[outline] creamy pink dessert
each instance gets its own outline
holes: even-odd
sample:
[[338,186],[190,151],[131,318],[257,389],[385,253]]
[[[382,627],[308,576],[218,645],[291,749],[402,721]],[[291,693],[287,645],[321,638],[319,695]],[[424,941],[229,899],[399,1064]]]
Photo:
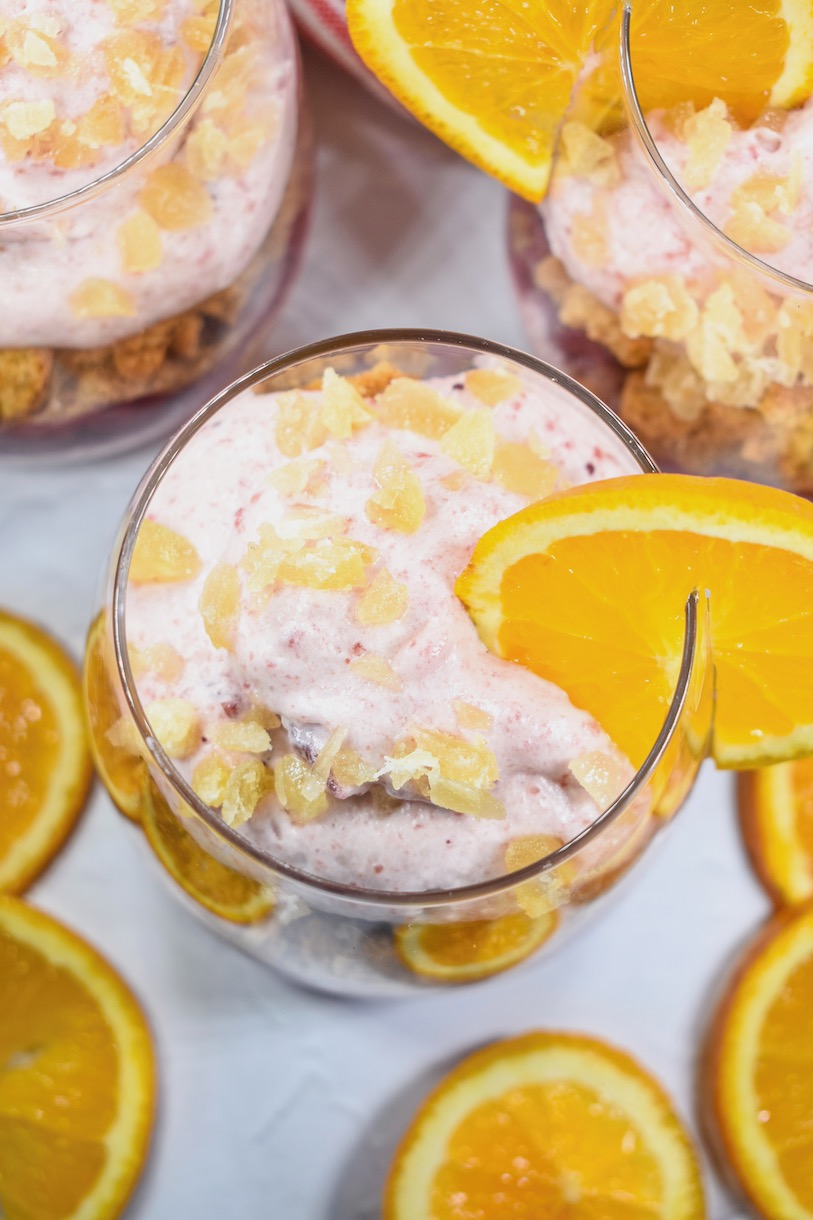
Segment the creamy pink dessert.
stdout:
[[[226,54],[192,121],[148,160],[93,199],[48,218],[4,226],[0,246],[0,348],[95,348],[139,333],[159,320],[178,315],[235,282],[261,246],[282,198],[293,156],[297,99],[294,62],[288,34],[274,21],[275,6],[244,0],[236,5]],[[182,102],[200,69],[213,34],[219,5],[213,0],[7,0],[0,15],[0,213],[10,213],[64,196],[108,174],[143,146]]]
[[223,407],[189,440],[161,478],[135,546],[126,603],[127,640],[137,690],[155,735],[193,789],[255,845],[301,870],[350,885],[400,891],[460,886],[504,873],[508,846],[527,836],[548,836],[552,845],[572,839],[631,778],[631,769],[599,725],[552,684],[487,652],[453,588],[477,541],[493,524],[559,487],[637,470],[626,447],[589,408],[544,379],[492,366],[419,382],[376,368],[359,387],[328,369],[318,388],[280,393],[245,392]]

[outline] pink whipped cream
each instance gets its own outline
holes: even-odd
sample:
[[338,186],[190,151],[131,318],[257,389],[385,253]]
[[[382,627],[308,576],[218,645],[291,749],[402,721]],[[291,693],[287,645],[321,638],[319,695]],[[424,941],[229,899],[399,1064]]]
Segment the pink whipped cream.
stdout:
[[[653,168],[631,129],[609,140],[618,170],[613,182],[605,176],[555,170],[549,195],[540,207],[551,252],[560,259],[571,278],[591,290],[606,306],[618,310],[625,290],[633,283],[675,273],[684,280],[703,280],[711,271],[712,250],[699,225],[683,216],[659,184]],[[730,137],[702,187],[692,185],[690,143],[663,111],[647,115],[649,130],[666,164],[700,210],[716,226],[725,231],[734,217],[735,192],[757,174],[796,184],[788,205],[768,215],[787,230],[787,241],[778,249],[765,248],[756,241],[740,243],[768,264],[808,282],[813,281],[813,199],[808,185],[813,179],[813,102],[796,111],[770,119],[743,130],[732,123]],[[595,217],[604,236],[601,257],[584,258],[574,237],[574,223],[578,217]]]
[[[283,495],[268,479],[292,462],[277,446],[280,395],[246,392],[227,404],[192,438],[166,472],[149,507],[148,520],[169,528],[193,545],[202,564],[195,578],[168,584],[131,582],[127,597],[127,644],[136,657],[169,643],[182,659],[182,669],[167,678],[148,670],[137,677],[138,694],[148,713],[157,700],[179,699],[199,717],[195,738],[175,764],[189,781],[227,719],[237,720],[253,706],[273,710],[282,720],[262,761],[271,768],[292,751],[310,765],[337,728],[343,732],[342,748],[355,752],[376,774],[375,780],[352,787],[329,781],[326,810],[303,825],[290,816],[275,793],[264,796],[240,832],[269,854],[305,871],[351,885],[399,891],[459,886],[505,872],[506,846],[520,836],[546,834],[566,842],[595,819],[598,806],[569,770],[574,758],[601,750],[628,775],[630,770],[595,719],[573,706],[561,689],[487,651],[453,589],[482,533],[536,497],[510,490],[488,476],[476,477],[443,450],[443,440],[378,422],[376,400],[366,400],[372,418],[346,439],[330,438],[301,455],[309,462],[320,463],[312,490]],[[405,591],[403,611],[393,622],[365,626],[358,618],[362,589],[339,591],[280,585],[257,596],[246,589],[245,556],[269,525],[284,536],[290,519],[305,508],[341,517],[344,535],[373,549],[368,582],[384,569]],[[489,409],[499,443],[528,444],[554,469],[543,490],[637,471],[623,443],[590,410],[554,384],[525,373],[506,382],[507,395]],[[497,775],[489,794],[504,807],[504,816],[478,817],[437,806],[398,788],[390,769],[397,745],[417,727],[478,743],[493,754]],[[404,533],[372,521],[365,507],[378,486],[373,471],[385,441],[393,443],[421,484],[426,513],[415,532]],[[233,647],[214,647],[201,619],[200,600],[208,572],[224,562],[241,572],[240,612]],[[461,413],[484,408],[462,374],[424,382]],[[355,667],[359,657],[383,659],[394,680],[383,685]],[[460,703],[476,709],[482,721],[477,729],[461,728]],[[311,411],[318,411],[324,395],[318,389],[304,394]]]
[[[236,7],[226,57],[190,122],[156,155],[91,200],[47,218],[8,225],[0,229],[0,346],[93,347],[133,335],[231,285],[258,250],[279,207],[293,156],[297,104],[293,42],[285,12],[275,0]],[[0,17],[0,213],[10,213],[69,194],[115,169],[160,128],[188,91],[201,66],[217,7],[186,0],[8,0]],[[182,172],[167,182],[180,206],[144,190],[169,164]]]

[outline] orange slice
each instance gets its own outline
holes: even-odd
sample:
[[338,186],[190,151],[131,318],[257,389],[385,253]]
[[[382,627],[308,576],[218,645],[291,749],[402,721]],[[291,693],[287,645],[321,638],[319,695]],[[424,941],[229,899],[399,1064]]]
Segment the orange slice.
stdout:
[[694,588],[711,590],[711,643],[717,680],[713,757],[723,767],[747,767],[813,752],[813,505],[788,493],[733,480],[661,474],[629,476],[578,487],[527,508],[497,525],[481,539],[456,587],[489,650],[524,665],[563,688],[575,704],[591,713],[636,766],[643,761],[661,728],[676,683],[682,648],[684,602]]
[[385,1191],[383,1220],[460,1220],[464,1217],[565,1217],[569,1220],[627,1220],[634,1216],[671,1220],[703,1220],[705,1213],[700,1175],[690,1142],[661,1087],[629,1056],[599,1041],[574,1034],[536,1032],[502,1042],[473,1054],[449,1074],[418,1111],[396,1154]]
[[110,965],[83,941],[54,920],[15,899],[0,896],[0,1213],[9,1220],[108,1220],[119,1215],[140,1174],[147,1153],[154,1108],[154,1064],[149,1029],[134,997]]
[[737,1182],[762,1216],[772,1220],[813,1220],[813,1129],[813,1047],[811,1043],[811,1013],[813,1009],[813,908],[777,915],[747,953],[713,1023],[704,1078],[713,1133]]
[[115,670],[111,647],[106,632],[104,615],[100,614],[93,623],[88,634],[83,675],[85,706],[89,727],[91,748],[95,765],[105,787],[119,811],[132,820],[140,820],[147,775],[145,761],[128,744],[117,737],[117,730],[122,722],[122,711],[117,700],[113,683]]
[[509,969],[530,956],[548,940],[556,928],[557,918],[555,912],[546,912],[534,919],[520,911],[491,920],[464,922],[443,925],[413,924],[396,929],[395,936],[396,949],[404,965],[414,973],[445,983],[470,982],[480,980]]
[[213,914],[232,923],[249,924],[266,919],[274,909],[274,898],[269,888],[221,863],[206,851],[182,824],[182,820],[173,813],[152,783],[145,797],[143,825],[146,837],[156,856],[165,869],[186,894]]
[[778,905],[798,905],[813,898],[813,757],[744,773],[738,777],[738,801],[741,824],[746,844],[756,872]]
[[[510,2],[484,5],[473,0],[347,0],[350,35],[361,58],[403,105],[452,147],[527,199],[538,200],[546,191],[557,132],[571,102],[579,75],[589,60],[598,61],[584,118],[597,124],[620,112],[620,88],[617,69],[619,6],[612,0],[588,0],[584,4]],[[687,0],[679,6],[668,0],[635,0],[632,32],[636,77],[644,110],[691,100],[702,106],[719,95],[743,118],[753,119],[768,105],[794,105],[809,95],[813,78],[813,21],[808,0],[766,0],[758,5],[720,0]]]
[[85,802],[93,774],[85,731],[79,676],[75,665],[57,642],[35,625],[0,610],[0,806],[0,892],[20,893],[39,875],[65,841]]

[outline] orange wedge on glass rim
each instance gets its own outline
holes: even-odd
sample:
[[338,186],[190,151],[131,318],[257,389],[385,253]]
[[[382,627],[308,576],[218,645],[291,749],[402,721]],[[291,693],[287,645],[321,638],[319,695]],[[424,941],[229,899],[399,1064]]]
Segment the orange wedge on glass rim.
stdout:
[[0,893],[20,893],[37,877],[61,847],[84,806],[93,775],[86,734],[78,669],[59,644],[35,624],[0,610],[0,830]]
[[[582,119],[598,127],[619,119],[620,93],[617,64],[621,5],[612,0],[592,0],[579,6],[562,2],[481,4],[471,0],[346,0],[350,35],[361,59],[402,104],[444,141],[522,196],[537,201],[546,191],[557,132],[570,106],[580,76],[588,62],[595,66]],[[632,35],[635,72],[644,111],[690,100],[701,106],[720,96],[744,119],[753,119],[768,106],[794,105],[809,95],[813,81],[813,18],[807,0],[767,0],[759,5],[718,0],[686,0],[679,6],[668,0],[634,0]]]
[[533,505],[497,525],[480,540],[456,587],[489,650],[526,666],[566,690],[574,704],[590,712],[637,767],[655,742],[675,688],[683,644],[683,606],[693,588],[710,590],[711,644],[716,680],[716,706],[711,752],[719,767],[745,768],[813,753],[813,505],[788,493],[735,480],[657,474],[628,476],[578,487]]
[[536,1032],[495,1044],[468,1057],[445,1078],[419,1109],[396,1154],[385,1190],[383,1220],[458,1220],[462,1217],[566,1217],[570,1220],[627,1220],[632,1216],[649,1216],[664,1220],[703,1220],[706,1214],[699,1170],[690,1141],[663,1090],[631,1057],[596,1039],[573,1034]]
[[776,915],[745,955],[713,1022],[701,1079],[707,1118],[716,1148],[738,1186],[762,1216],[772,1220],[813,1220],[813,1046],[811,1042],[811,1013],[813,1009],[813,908],[809,906]]
[[120,1214],[144,1166],[152,1126],[155,1085],[150,1031],[136,1000],[110,965],[81,939],[53,919],[14,898],[0,897],[0,1211],[9,1220],[111,1220]]
[[797,905],[813,899],[813,758],[804,758],[741,774],[738,778],[737,797],[742,831],[752,863],[761,881],[778,905]]

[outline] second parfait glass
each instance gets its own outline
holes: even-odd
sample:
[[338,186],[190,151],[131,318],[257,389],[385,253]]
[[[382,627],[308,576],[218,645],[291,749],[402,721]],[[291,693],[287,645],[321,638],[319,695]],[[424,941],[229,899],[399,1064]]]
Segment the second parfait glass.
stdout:
[[[600,907],[635,862],[662,833],[687,794],[706,751],[712,716],[712,679],[705,599],[694,593],[686,605],[682,661],[661,730],[645,760],[620,794],[614,794],[590,824],[544,850],[538,839],[532,856],[461,886],[406,891],[375,888],[369,876],[341,880],[293,865],[252,833],[251,821],[232,827],[200,797],[159,742],[142,703],[128,642],[128,582],[139,532],[168,473],[187,460],[202,429],[218,428],[220,413],[242,394],[297,391],[318,386],[327,369],[359,380],[374,394],[383,360],[405,377],[460,377],[467,369],[498,366],[540,395],[572,423],[584,420],[623,473],[652,472],[657,468],[626,427],[586,389],[535,358],[493,343],[442,332],[380,331],[318,343],[272,361],[239,380],[200,412],[172,441],[150,469],[136,493],[113,552],[100,612],[90,632],[85,668],[86,698],[96,764],[111,796],[163,864],[174,890],[209,926],[251,954],[300,983],[336,993],[372,997],[405,995],[449,982],[473,981],[553,950]],[[288,745],[297,748],[297,734],[291,730]]]

